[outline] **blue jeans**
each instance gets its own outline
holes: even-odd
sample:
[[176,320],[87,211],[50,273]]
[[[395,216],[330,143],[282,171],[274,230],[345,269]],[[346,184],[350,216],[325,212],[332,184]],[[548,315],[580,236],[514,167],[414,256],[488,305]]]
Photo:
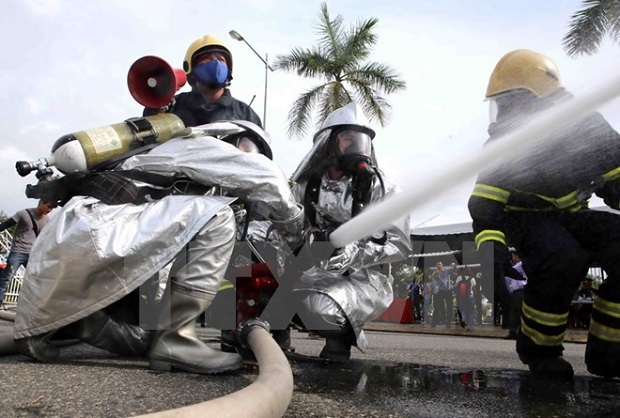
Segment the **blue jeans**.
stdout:
[[28,262],[29,257],[29,253],[13,252],[11,251],[8,256],[6,266],[0,273],[0,303],[2,303],[7,289],[10,281],[17,271],[22,264],[25,268]]
[[424,295],[423,310],[423,323],[426,325],[430,324],[429,312],[431,303],[432,303],[432,299],[431,295],[426,295],[425,297]]

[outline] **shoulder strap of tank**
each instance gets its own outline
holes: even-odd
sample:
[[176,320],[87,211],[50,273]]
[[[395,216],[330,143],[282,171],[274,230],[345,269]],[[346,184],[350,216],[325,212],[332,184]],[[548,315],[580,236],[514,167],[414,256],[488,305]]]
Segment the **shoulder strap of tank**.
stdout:
[[35,236],[37,236],[39,235],[39,231],[38,226],[32,213],[30,210],[31,209],[25,209],[31,220],[33,228],[33,230],[35,234]]
[[316,211],[314,206],[318,201],[321,183],[321,176],[315,176],[310,177],[306,186],[304,193],[304,208],[306,216],[309,221],[311,226],[316,227]]

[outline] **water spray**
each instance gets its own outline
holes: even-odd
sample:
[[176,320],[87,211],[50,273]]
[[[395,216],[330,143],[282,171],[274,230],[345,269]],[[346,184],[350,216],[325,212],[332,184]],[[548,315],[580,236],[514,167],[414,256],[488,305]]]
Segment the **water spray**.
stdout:
[[573,123],[583,118],[590,112],[600,107],[620,95],[620,76],[616,76],[590,90],[581,96],[568,99],[537,115],[518,129],[510,132],[486,145],[479,153],[464,161],[462,158],[452,164],[453,169],[429,177],[424,183],[407,185],[403,190],[369,206],[361,213],[335,230],[330,236],[331,243],[338,248],[354,241],[381,231],[390,226],[393,220],[406,216],[413,210],[425,204],[459,185],[483,171],[499,165],[514,157],[514,152],[517,148],[522,152],[555,131],[567,121]]

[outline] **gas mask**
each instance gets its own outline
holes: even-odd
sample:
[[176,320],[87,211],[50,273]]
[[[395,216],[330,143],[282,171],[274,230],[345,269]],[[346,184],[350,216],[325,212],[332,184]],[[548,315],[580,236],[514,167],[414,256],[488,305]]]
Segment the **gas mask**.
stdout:
[[524,88],[504,92],[488,98],[489,106],[489,122],[488,131],[491,136],[496,136],[504,134],[520,126],[531,118],[531,116],[553,104],[553,96],[543,99],[538,98],[534,93]]
[[228,67],[220,61],[216,59],[211,60],[200,64],[194,67],[193,74],[197,81],[209,87],[213,88],[225,86],[228,78]]
[[372,163],[372,146],[370,136],[364,132],[350,128],[346,128],[335,133],[333,138],[335,151],[339,169],[345,173],[351,175],[368,175],[374,172],[371,167]]

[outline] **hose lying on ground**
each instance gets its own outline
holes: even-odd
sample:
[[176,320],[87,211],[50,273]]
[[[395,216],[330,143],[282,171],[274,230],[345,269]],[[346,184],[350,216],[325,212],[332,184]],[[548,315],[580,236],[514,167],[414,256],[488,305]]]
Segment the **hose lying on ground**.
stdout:
[[[18,354],[17,350],[12,332],[2,332],[0,335],[0,356]],[[2,319],[14,322],[15,318],[15,312],[3,310],[0,310],[0,319]]]
[[2,332],[0,335],[0,356],[11,355],[18,353],[17,348],[14,342],[14,337],[12,332]]
[[[292,398],[293,388],[293,375],[287,359],[278,345],[270,334],[268,324],[258,320],[252,320],[244,325],[241,332],[241,341],[253,351],[259,366],[259,376],[254,382],[244,389],[225,396],[190,406],[144,415],[143,417],[159,418],[174,417],[188,418],[210,416],[236,418],[244,417],[267,418],[283,417]],[[0,336],[0,355],[10,355],[18,353],[12,332],[2,332]],[[12,321],[15,313],[5,313],[2,317],[12,314]]]
[[292,398],[293,388],[293,375],[288,361],[282,351],[269,332],[269,325],[259,320],[247,321],[241,332],[241,340],[243,344],[245,339],[256,357],[259,367],[259,377],[246,388],[225,396],[190,406],[145,415],[141,417],[158,418],[176,417],[187,418],[211,416],[221,418],[245,418],[249,417],[258,418],[271,418],[282,417],[285,413]]

